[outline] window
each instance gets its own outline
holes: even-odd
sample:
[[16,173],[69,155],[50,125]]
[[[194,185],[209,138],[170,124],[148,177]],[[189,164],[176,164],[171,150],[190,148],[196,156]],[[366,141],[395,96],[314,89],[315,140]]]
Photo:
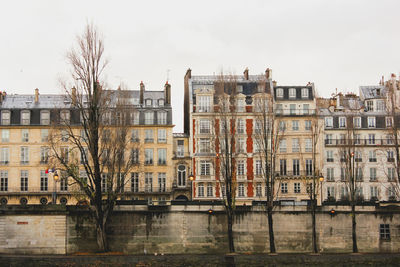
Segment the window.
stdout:
[[390,240],[390,225],[388,224],[380,224],[379,231],[380,235],[380,239],[383,240]]
[[158,143],[166,143],[167,139],[166,138],[166,129],[158,129]]
[[370,198],[371,200],[379,198],[378,197],[378,187],[376,186],[370,186]]
[[159,111],[157,114],[158,123],[159,125],[163,125],[167,124],[167,112],[163,111]]
[[353,120],[354,128],[361,128],[361,117],[354,117]]
[[281,183],[281,193],[288,193],[288,185],[285,181],[284,183]]
[[283,105],[281,104],[276,104],[276,108],[275,113],[278,114],[282,114],[283,110]]
[[310,138],[306,138],[305,141],[305,152],[312,152],[312,139]]
[[139,149],[137,148],[133,149],[131,149],[130,152],[130,158],[131,164],[139,164]]
[[385,102],[382,100],[377,100],[377,111],[384,111],[385,109]]
[[303,99],[305,98],[309,98],[309,89],[307,88],[302,88],[301,91],[301,95]]
[[244,98],[241,98],[237,99],[237,111],[240,112],[244,112],[245,110],[245,100]]
[[21,170],[20,175],[20,190],[23,191],[28,191],[28,171],[26,170]]
[[7,165],[9,162],[9,156],[10,156],[9,152],[9,148],[7,147],[3,147],[1,148],[0,149],[0,164],[3,165]]
[[333,151],[329,150],[327,151],[326,152],[327,158],[327,162],[334,162],[333,153]]
[[300,193],[301,191],[300,183],[294,183],[294,193]]
[[333,126],[333,117],[326,117],[325,120],[325,128],[332,128]]
[[330,198],[335,198],[335,187],[333,186],[327,186],[327,197]]
[[47,142],[48,140],[48,129],[41,129],[41,142]]
[[310,111],[309,104],[303,104],[303,115],[309,115],[310,113]]
[[339,117],[339,128],[346,128],[346,117]]
[[292,130],[294,131],[298,131],[299,129],[299,121],[295,120],[293,121],[292,122]]
[[395,181],[395,168],[391,167],[389,168],[388,169],[388,175],[387,173],[388,177],[388,181],[391,182]]
[[374,145],[375,143],[375,134],[369,134],[368,137],[368,144],[370,145]]
[[199,122],[200,126],[199,128],[200,134],[209,134],[210,132],[210,121],[206,119],[201,119]]
[[203,183],[199,183],[201,184],[198,184],[198,197],[204,197],[204,187]]
[[262,195],[262,188],[261,183],[257,183],[256,186],[256,197],[261,197]]
[[363,179],[363,169],[361,167],[357,167],[356,170],[356,181],[362,181]]
[[158,182],[159,190],[157,191],[162,192],[166,192],[166,173],[158,173]]
[[151,107],[152,105],[152,99],[147,99],[145,100],[145,104],[147,107]]
[[334,168],[327,168],[327,181],[332,182],[334,181]]
[[88,149],[89,148],[85,147],[84,146],[83,151],[80,151],[80,164],[87,164],[88,162]]
[[167,149],[163,148],[159,149],[158,150],[158,165],[166,165],[166,153]]
[[257,160],[255,161],[255,165],[256,169],[255,167],[256,173],[256,175],[261,175],[262,173],[262,165],[261,160]]
[[40,163],[43,164],[47,164],[48,162],[49,151],[49,147],[46,147],[44,146],[40,148]]
[[388,197],[391,199],[396,199],[396,189],[394,185],[390,185],[392,186],[389,186],[388,191]]
[[311,176],[313,173],[313,168],[312,159],[306,159],[306,160],[305,164],[306,162],[305,168],[306,166],[306,174],[307,176]]
[[177,178],[178,182],[178,186],[182,187],[186,186],[186,166],[184,165],[178,165],[178,169],[177,172],[178,176]]
[[332,134],[326,134],[325,137],[325,144],[327,145],[331,145],[332,143]]
[[280,159],[280,175],[282,176],[286,176],[287,174],[287,160],[285,159]]
[[199,143],[199,152],[202,153],[210,153],[210,140],[207,138],[200,138]]
[[376,156],[376,152],[374,151],[369,151],[369,162],[377,162]]
[[2,111],[1,114],[1,124],[4,125],[10,125],[10,111]]
[[209,175],[210,175],[211,163],[207,161],[200,161],[200,175],[204,176]]
[[387,161],[390,162],[394,162],[394,151],[392,150],[388,150],[387,153]]
[[345,186],[341,186],[340,189],[340,198],[343,200],[347,199],[348,195],[348,188]]
[[374,108],[373,107],[374,105],[372,104],[374,104],[372,100],[368,100],[370,101],[366,101],[367,105],[367,111],[373,111]]
[[340,178],[342,182],[346,181],[346,168],[342,167],[340,168],[341,172]]
[[21,111],[21,124],[24,125],[29,125],[30,123],[30,111],[26,110],[22,110],[24,111]]
[[342,144],[346,144],[346,135],[344,134],[340,134],[339,143]]
[[283,98],[284,96],[284,92],[282,88],[277,88],[276,91],[276,97],[279,98]]
[[153,143],[154,141],[154,134],[152,129],[146,129],[145,132],[145,143]]
[[244,197],[245,195],[244,185],[243,183],[239,183],[238,190],[238,196],[240,197]]
[[306,131],[310,131],[312,126],[311,120],[306,120],[305,123],[305,129]]
[[139,192],[139,173],[135,172],[132,172],[131,175],[131,192]]
[[245,151],[245,139],[241,137],[237,139],[237,152],[240,153],[244,153]]
[[198,96],[198,112],[210,112],[211,110],[211,105],[212,97],[210,96]]
[[68,163],[69,159],[69,151],[68,147],[61,147],[60,150],[61,154],[60,152],[61,159],[62,157],[63,162]]
[[[64,142],[68,142],[69,135],[67,130],[62,130],[61,133],[61,141]],[[85,139],[85,136],[82,138]]]
[[368,117],[368,128],[375,128],[376,126],[376,118],[374,117]]
[[102,190],[101,190],[103,193],[108,191],[108,175],[104,173],[102,173],[101,176],[101,186]]
[[356,145],[360,145],[361,143],[361,135],[359,134],[354,134],[354,144]]
[[131,115],[131,124],[136,125],[138,125],[140,122],[140,113],[136,111],[134,112],[132,112]]
[[391,117],[386,117],[385,122],[386,120],[386,127],[389,128],[393,126],[393,118]]
[[4,170],[0,170],[0,191],[8,191],[8,171]]
[[145,113],[145,124],[148,125],[154,124],[154,112],[150,111],[146,112]]
[[2,129],[2,142],[4,143],[9,142],[10,131],[7,129]]
[[145,164],[148,165],[152,165],[153,163],[153,149],[147,148],[145,150]]
[[68,124],[70,121],[70,111],[68,110],[62,110],[60,113],[60,122],[66,124]]
[[286,125],[285,121],[280,121],[279,124],[279,131],[283,131],[281,132],[285,131],[286,127]]
[[244,160],[239,160],[237,163],[237,175],[239,176],[243,176],[245,173],[245,165]]
[[184,151],[185,153],[184,146],[184,140],[177,140],[177,147],[176,156],[179,157],[184,157]]
[[40,170],[40,191],[48,191],[48,175],[45,170]]
[[144,191],[147,192],[153,192],[153,173],[147,173],[149,172],[145,173],[145,186]]
[[376,168],[370,168],[370,181],[376,181],[377,179],[376,172]]
[[79,178],[83,186],[87,186],[88,182],[88,176],[86,171],[85,170],[81,170],[79,173]]
[[279,148],[281,153],[283,153],[287,152],[287,148],[286,139],[281,139],[279,143]]
[[68,191],[68,176],[65,176],[61,178],[60,183],[60,191]]
[[22,138],[21,142],[29,142],[29,130],[27,129],[22,129],[21,132],[21,138],[22,136],[21,140]]
[[297,176],[300,175],[300,168],[299,159],[293,159],[293,175]]
[[245,132],[245,124],[243,119],[238,119],[237,124],[237,133],[240,134],[244,134]]
[[386,138],[387,145],[393,145],[394,143],[393,136],[391,135],[387,135]]
[[207,197],[213,197],[213,187],[211,183],[208,183],[207,186]]
[[159,99],[158,102],[158,106],[162,107],[163,105],[164,107],[164,99]]
[[29,147],[21,147],[20,150],[20,156],[21,164],[28,164],[29,162]]
[[50,112],[48,111],[41,111],[40,114],[40,124],[43,125],[49,125],[50,123]]
[[139,130],[137,129],[132,129],[131,132],[131,142],[135,142],[135,143],[139,142]]
[[362,162],[362,155],[361,151],[355,151],[354,156],[355,158],[355,162]]
[[300,147],[299,140],[298,138],[293,138],[292,141],[292,152],[298,152],[300,151]]
[[289,98],[291,99],[296,98],[296,89],[294,88],[290,88],[289,91]]
[[356,186],[356,192],[355,192],[357,197],[359,198],[363,198],[363,188],[360,186]]
[[296,115],[296,104],[290,104],[289,108],[290,106],[290,115]]

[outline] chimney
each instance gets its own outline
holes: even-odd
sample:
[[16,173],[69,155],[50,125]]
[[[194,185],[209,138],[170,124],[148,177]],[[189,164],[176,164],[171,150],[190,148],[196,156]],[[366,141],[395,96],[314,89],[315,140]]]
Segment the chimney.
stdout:
[[76,105],[77,98],[76,93],[76,88],[74,87],[72,87],[71,92],[71,100],[73,105]]
[[187,71],[185,76],[187,76],[190,80],[191,78],[191,70],[190,67]]
[[272,70],[268,68],[267,68],[265,72],[265,75],[267,80],[272,79]]
[[144,96],[145,86],[143,82],[144,81],[141,81],[140,86],[140,104],[143,105],[144,103]]
[[2,103],[3,99],[3,95],[1,91],[0,92],[0,103]]
[[165,104],[171,104],[171,85],[167,83],[169,82],[167,81],[164,87],[164,98]]
[[249,80],[249,70],[250,69],[246,68],[243,73],[244,74],[244,78],[245,80]]
[[272,81],[273,87],[276,87],[277,86],[277,82],[276,81]]
[[39,101],[39,90],[37,87],[35,90],[35,98],[34,101],[36,105]]

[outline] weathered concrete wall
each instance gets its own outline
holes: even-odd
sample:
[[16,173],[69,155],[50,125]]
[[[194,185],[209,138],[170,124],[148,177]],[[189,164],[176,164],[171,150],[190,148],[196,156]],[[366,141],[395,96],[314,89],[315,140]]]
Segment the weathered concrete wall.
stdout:
[[[150,207],[144,206],[120,206],[115,212],[108,227],[108,232],[111,250],[132,254],[155,253],[227,253],[226,220],[221,206],[189,206]],[[67,253],[96,251],[95,230],[87,211],[73,207],[69,207],[66,215],[36,215],[0,214],[0,253]],[[400,210],[391,208],[376,208],[372,206],[358,207],[357,214],[357,223],[358,245],[360,252],[400,252]],[[306,207],[277,207],[274,216],[274,226],[277,252],[311,252],[311,217]],[[324,207],[317,214],[317,235],[319,248],[323,252],[351,252],[351,218],[348,207],[333,207]],[[234,227],[235,243],[238,252],[264,253],[269,251],[267,216],[261,207],[247,207],[237,213]],[[381,223],[390,224],[391,241],[381,241],[379,235],[379,227]],[[332,217],[329,212],[332,208],[337,211]],[[28,222],[28,224],[18,224],[18,222]],[[211,207],[213,213],[208,212]]]

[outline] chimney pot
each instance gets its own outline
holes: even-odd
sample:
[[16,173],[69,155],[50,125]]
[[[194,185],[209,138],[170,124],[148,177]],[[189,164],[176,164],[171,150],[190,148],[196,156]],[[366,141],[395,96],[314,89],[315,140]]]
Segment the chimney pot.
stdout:
[[277,81],[272,81],[273,85],[273,87],[276,87],[277,85]]
[[243,73],[244,74],[244,78],[245,80],[249,80],[249,70],[250,69],[246,68]]
[[191,69],[189,68],[186,73],[186,75],[190,80],[191,76]]
[[74,87],[72,87],[71,92],[71,100],[73,105],[77,104],[76,103],[77,98],[76,93],[76,88]]
[[164,91],[164,98],[165,104],[171,104],[171,85],[167,83],[165,84]]
[[39,90],[37,87],[35,90],[35,103],[38,103],[39,101]]
[[265,75],[267,80],[272,79],[272,70],[269,68],[267,68],[265,72]]
[[144,96],[145,86],[143,82],[144,81],[141,81],[140,86],[140,104],[143,105],[144,103]]

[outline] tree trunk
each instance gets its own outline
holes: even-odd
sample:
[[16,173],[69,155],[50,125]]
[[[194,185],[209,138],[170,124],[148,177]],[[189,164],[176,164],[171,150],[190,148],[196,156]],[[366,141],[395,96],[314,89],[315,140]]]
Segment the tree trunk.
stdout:
[[356,221],[355,206],[354,199],[353,201],[351,209],[352,207],[352,237],[353,249],[353,253],[358,253],[357,241],[356,230]]
[[105,223],[98,222],[96,226],[96,230],[97,236],[96,234],[97,239],[97,243],[98,245],[99,251],[104,252],[110,251],[109,250],[108,243],[107,239]]
[[273,221],[272,212],[272,207],[269,203],[267,209],[268,220],[269,234],[270,252],[271,253],[276,253],[275,243],[274,238]]
[[312,200],[312,213],[311,211],[312,217],[312,239],[313,253],[318,253],[317,246],[316,226],[316,201],[314,200]]
[[233,236],[233,212],[231,211],[226,212],[228,213],[227,220],[228,218],[228,233],[229,251],[230,253],[234,253],[235,252]]

